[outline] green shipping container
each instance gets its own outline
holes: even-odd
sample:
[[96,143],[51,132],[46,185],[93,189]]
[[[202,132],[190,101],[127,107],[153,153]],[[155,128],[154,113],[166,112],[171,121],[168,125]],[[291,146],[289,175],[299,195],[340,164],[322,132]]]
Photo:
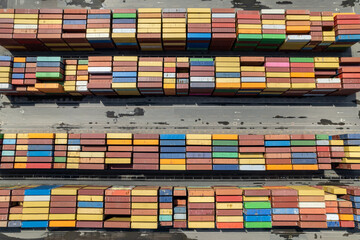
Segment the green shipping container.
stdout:
[[271,203],[269,202],[244,202],[244,208],[249,209],[266,209],[271,208]]
[[88,60],[81,59],[83,60],[78,60],[78,64],[81,65],[88,65]]
[[136,18],[136,13],[114,13],[113,16],[113,18],[127,18],[125,19],[132,18]]
[[0,134],[0,139],[3,139],[4,138],[4,134]]
[[50,79],[59,80],[63,79],[63,75],[59,72],[36,72],[36,78],[43,79]]
[[236,152],[213,152],[212,154],[213,158],[236,158],[238,157],[238,153]]
[[41,56],[37,57],[37,62],[41,61],[50,62],[62,62],[62,57],[58,56],[60,57],[46,57]]
[[234,140],[213,140],[212,143],[213,145],[222,146],[238,146],[238,141]]
[[312,146],[316,145],[316,144],[315,140],[291,140],[291,146]]
[[261,41],[262,39],[262,34],[238,34],[237,39],[239,41]]
[[54,162],[59,163],[65,163],[67,158],[65,157],[54,157]]
[[[214,59],[212,58],[190,58],[190,62],[193,61],[214,61]],[[192,48],[190,49],[194,49],[196,48]]]
[[272,222],[244,222],[244,227],[247,228],[272,228]]
[[300,57],[290,57],[290,62],[297,63],[312,63],[314,62],[314,58]]
[[329,136],[325,134],[317,134],[316,136],[316,140],[329,140]]

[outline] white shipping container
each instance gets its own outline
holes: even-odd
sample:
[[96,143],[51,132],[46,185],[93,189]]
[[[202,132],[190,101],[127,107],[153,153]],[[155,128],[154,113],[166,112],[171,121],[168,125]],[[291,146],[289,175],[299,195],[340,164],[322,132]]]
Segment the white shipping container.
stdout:
[[174,220],[186,220],[186,214],[174,214]]
[[270,15],[275,14],[273,15],[277,14],[280,15],[285,14],[285,9],[262,9],[261,12],[261,14],[272,14]]
[[316,145],[318,145],[325,146],[330,144],[329,141],[330,140],[316,140]]
[[235,13],[213,13],[212,16],[212,18],[235,18]]
[[11,90],[12,88],[12,84],[6,83],[0,83],[0,89],[3,90]]
[[190,77],[190,82],[214,82],[215,80],[215,78],[213,77]]
[[239,165],[239,170],[246,171],[265,171],[266,169],[265,165]]
[[164,78],[175,78],[176,76],[176,74],[174,73],[164,73]]
[[81,150],[81,146],[77,145],[68,145],[68,151],[80,151]]
[[325,202],[299,202],[299,208],[325,208]]
[[271,29],[284,30],[286,29],[286,25],[275,25],[265,24],[261,26],[263,27],[261,28],[266,29]]
[[88,82],[86,81],[76,81],[76,86],[87,86]]
[[86,38],[90,38],[94,40],[105,40],[103,39],[111,40],[110,35],[110,33],[87,33],[86,36]]
[[112,67],[88,67],[88,72],[91,73],[112,73]]
[[14,24],[14,29],[37,29],[38,27],[38,25],[34,25],[18,24]]
[[46,202],[50,201],[50,195],[25,195],[24,197],[24,201],[30,201],[28,202],[35,201],[42,201]]
[[241,77],[241,82],[266,82],[266,77]]
[[136,29],[134,28],[135,29],[129,28],[126,28],[122,29],[113,29],[113,33],[136,33]]
[[186,13],[186,9],[184,8],[165,8],[161,11],[164,13]]
[[307,42],[311,40],[311,35],[288,35],[286,39],[287,42]]
[[76,89],[76,91],[83,92],[87,92],[88,90],[87,86],[77,86]]
[[337,214],[326,214],[326,220],[329,221],[339,221],[339,215]]
[[316,78],[316,82],[319,83],[341,83],[341,79],[339,78]]

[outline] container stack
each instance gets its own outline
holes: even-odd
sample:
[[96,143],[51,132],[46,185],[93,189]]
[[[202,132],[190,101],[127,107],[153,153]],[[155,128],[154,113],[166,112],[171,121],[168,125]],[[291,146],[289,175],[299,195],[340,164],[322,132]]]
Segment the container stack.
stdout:
[[51,189],[58,187],[55,185],[43,185],[29,189],[25,189],[24,194],[24,199],[22,207],[22,219],[21,228],[45,228],[49,226],[49,213],[50,205]]
[[[323,37],[322,42],[319,47],[318,49],[321,49],[321,51],[328,50],[329,51],[335,50],[335,51],[342,47],[342,43],[335,43],[336,39],[336,35],[334,27],[334,20],[333,13],[331,12],[322,12],[322,31]],[[344,48],[340,49],[344,51]]]
[[132,194],[131,213],[131,229],[158,229],[158,210],[159,206],[158,201],[158,187],[152,186],[137,186],[132,189],[131,196]]
[[162,8],[139,8],[138,11],[137,34],[137,38],[142,52],[143,51],[163,51],[162,44],[162,21],[161,14]]
[[16,150],[17,134],[8,133],[4,133],[6,134],[3,134],[2,148],[1,159],[1,167],[2,169],[17,168],[16,164],[14,164],[15,160],[15,156]]
[[86,37],[88,41],[94,49],[113,49],[114,45],[111,36],[111,9],[89,9],[88,12],[87,18]]
[[173,223],[173,227],[176,228],[187,228],[187,188],[185,187],[174,187],[173,192],[173,198],[174,196],[173,203],[174,204],[173,211],[173,219],[174,219]]
[[79,228],[103,228],[104,213],[103,208],[104,210],[104,195],[105,191],[109,186],[87,186],[78,190],[77,200],[77,204],[76,227]]
[[164,60],[164,80],[163,84],[164,94],[167,95],[176,95],[176,57],[165,57]]
[[63,25],[63,9],[39,9],[39,21],[37,37],[49,50],[54,51],[70,51],[72,50],[64,41],[61,36],[63,31],[62,27]]
[[[291,135],[291,155],[292,159],[291,159],[293,166],[293,170],[317,170],[314,164],[316,165],[317,163],[317,149],[316,144],[315,135],[311,134],[303,134],[301,135]],[[307,160],[306,157],[310,157]],[[303,157],[305,158],[300,158]]]
[[0,227],[2,227],[3,228],[8,226],[9,212],[10,202],[11,192],[11,188],[3,187],[1,187],[0,190]]
[[187,19],[187,50],[208,50],[210,45],[211,37],[211,8],[188,8],[187,11],[188,14]]
[[130,133],[107,133],[106,138],[107,151],[105,157],[105,163],[106,165],[110,165],[110,169],[112,169],[112,165],[113,166],[120,168],[124,167],[128,167],[131,165],[132,161],[132,134]]
[[57,133],[55,134],[54,145],[54,155],[53,168],[56,169],[64,169],[66,168],[67,158],[67,152],[68,134],[66,133]]
[[177,50],[181,51],[186,50],[186,8],[166,8],[162,10],[162,35],[164,50],[173,50],[177,51]]
[[[344,146],[344,141],[339,139],[338,136],[331,136],[329,138],[330,148],[331,164],[340,163],[342,159],[343,158],[345,157]],[[332,167],[333,169],[333,166]]]
[[159,223],[161,227],[172,227],[173,225],[173,187],[160,187],[159,194]]
[[131,192],[134,187],[113,186],[105,190],[105,206],[104,211],[105,217],[104,224],[104,228],[124,228],[129,229],[131,226]]
[[286,38],[286,30],[285,9],[262,9],[261,11],[262,35],[262,39],[257,48],[258,49],[270,51],[275,51],[282,45]]
[[265,159],[264,152],[265,154],[264,139],[264,135],[239,135],[239,171],[266,171]]
[[265,152],[266,162],[266,170],[293,170],[293,168],[291,160],[291,149],[290,136],[288,135],[265,135],[265,148],[266,154]]
[[88,64],[89,82],[87,88],[95,95],[116,95],[114,91],[111,86],[112,86],[112,56],[89,56],[88,60]]
[[23,86],[24,91],[26,91],[31,94],[41,95],[45,95],[45,94],[40,92],[39,90],[35,88],[35,84],[37,83],[36,74],[37,57],[26,57],[25,69],[24,88]]
[[77,66],[76,85],[76,92],[82,95],[90,95],[91,93],[88,89],[87,87],[89,79],[88,68],[88,60],[86,59],[79,59],[77,62]]
[[341,197],[345,198],[345,197],[349,198],[352,202],[353,211],[354,217],[355,228],[358,229],[360,228],[360,206],[360,189],[357,187],[352,186],[350,187],[347,186],[346,188],[347,192],[347,195]]
[[355,15],[350,14],[348,15],[336,14],[334,18],[336,44],[332,45],[329,48],[336,50],[340,50],[341,51],[351,46],[360,40],[360,15],[358,14],[353,14]]
[[337,90],[342,87],[341,84],[341,79],[333,77],[337,75],[336,70],[339,69],[339,58],[335,57],[316,57],[314,58],[315,64],[315,69],[316,85],[316,89],[313,89],[310,93],[305,95],[306,96],[324,96],[333,92]]
[[270,187],[271,195],[272,219],[272,227],[297,227],[300,219],[299,216],[298,195],[297,191],[288,187],[275,187],[271,188]]
[[82,133],[80,137],[82,138],[80,139],[81,149],[79,163],[79,169],[83,169],[90,170],[88,169],[97,170],[105,170],[105,152],[107,151],[106,140],[106,134],[100,133],[96,134],[86,133]]
[[77,64],[78,60],[68,59],[66,59],[65,62],[65,71],[64,86],[64,90],[65,92],[70,94],[71,95],[77,95],[76,86],[76,80],[77,68]]
[[[18,92],[21,92],[23,85],[24,87],[25,79],[26,60],[26,58],[24,57],[14,57],[13,60],[13,70],[11,76],[11,84],[16,88],[14,89]],[[4,74],[5,76],[9,74],[9,72],[7,72]]]
[[81,148],[80,141],[80,134],[68,134],[68,138],[67,157],[67,161],[66,168],[69,169],[79,169],[79,160]]
[[15,163],[17,168],[26,168],[27,157],[28,145],[28,134],[25,133],[23,134],[18,133],[16,137],[16,148],[14,149],[15,151]]
[[317,148],[316,146],[317,158],[319,170],[330,170],[331,168],[331,160],[330,145],[329,136],[325,134],[321,135],[316,135],[316,140]]
[[[313,186],[316,187],[316,188],[325,190],[325,197],[326,215],[327,227],[330,228],[339,228],[340,226],[339,212],[338,205],[338,200],[337,195],[329,193],[329,191],[325,189],[330,186]],[[342,189],[340,188],[338,189],[345,190],[346,193],[346,189]]]
[[216,81],[215,89],[213,93],[214,96],[234,96],[239,90],[241,86],[240,81],[241,83],[240,72],[240,57],[215,57],[215,71],[216,77],[215,81]]
[[20,228],[22,224],[22,214],[25,190],[37,186],[20,186],[20,187],[13,189],[11,192],[10,204],[9,215],[8,227],[11,228]]
[[182,170],[182,171],[186,170],[186,134],[160,134],[160,170]]
[[314,68],[315,66],[314,62],[314,58],[297,57],[290,57],[290,66],[291,86],[290,91],[284,94],[286,95],[297,96],[301,96],[316,88],[315,79],[315,72]]
[[212,134],[212,146],[213,170],[239,170],[238,149],[238,135],[234,134],[233,135],[229,134]]
[[212,141],[211,142],[212,137],[211,134],[186,134],[186,164],[187,170],[212,170],[212,147],[211,149]]
[[281,45],[280,50],[290,50],[299,51],[310,42],[311,38],[310,32],[311,28],[310,15],[310,10],[286,10],[286,35],[287,33],[286,39],[282,46]]
[[215,228],[215,203],[214,190],[210,187],[188,187],[188,228],[192,229],[197,228],[204,228],[208,229]]
[[44,93],[51,94],[57,94],[64,93],[63,83],[64,79],[64,66],[62,57],[37,57],[36,62],[36,78],[42,82],[35,83],[35,88]]
[[240,57],[241,71],[241,88],[236,95],[258,95],[266,86],[266,82],[265,69],[264,65],[265,59],[264,57]]
[[113,56],[112,83],[112,87],[118,95],[127,95],[125,96],[134,95],[140,95],[140,94],[137,88],[137,73],[138,69],[137,65],[138,57],[136,56]]
[[255,50],[262,39],[262,30],[260,11],[251,11],[237,10],[237,21],[236,32],[237,36],[235,44],[233,50],[248,51]]
[[210,46],[210,50],[221,51],[221,50],[230,51],[236,39],[236,36],[235,9],[227,8],[217,8],[219,9],[214,8],[212,11],[212,40]]
[[136,9],[112,9],[112,38],[118,50],[138,50],[138,47],[136,35],[136,27],[137,13]]
[[[43,46],[43,43],[37,39],[39,19],[39,9],[15,9],[14,24],[13,39],[18,42],[18,44],[22,45],[29,51],[36,51],[47,50],[47,48]],[[21,50],[26,50],[24,49],[18,49]]]
[[4,167],[2,160],[2,156],[3,144],[4,134],[0,134],[0,169],[3,169]]
[[215,72],[214,62],[213,58],[191,58],[190,61],[190,90],[189,95],[207,95],[205,96],[211,95],[215,87],[215,76],[214,72]]
[[257,188],[243,188],[244,193],[243,196],[244,208],[243,212],[244,218],[244,228],[272,228],[271,204],[270,197],[270,190],[263,188],[259,187]]
[[292,186],[290,187],[298,191],[299,199],[299,209],[300,217],[299,228],[327,228],[326,214],[325,195],[324,190],[323,190],[308,186]]
[[133,170],[159,170],[159,134],[133,134]]
[[76,225],[76,217],[77,191],[82,187],[78,186],[73,186],[63,186],[51,189],[51,191],[49,219],[49,227],[70,227],[74,228]]
[[[339,169],[360,170],[360,134],[342,134],[344,135],[339,135],[339,137],[344,143],[344,153],[345,157],[341,159],[341,165],[340,163],[338,167]],[[5,138],[4,141],[5,143]]]
[[342,89],[332,94],[335,95],[341,95],[352,94],[356,92],[360,87],[360,60],[356,58],[344,57],[340,57],[340,66],[338,70],[339,75],[337,77],[341,78],[342,85]]
[[86,38],[87,18],[87,9],[64,9],[63,22],[63,29],[62,38],[68,45],[70,47],[75,51],[92,51],[94,50],[91,45]]
[[190,73],[189,67],[190,69],[189,62],[189,58],[187,57],[177,57],[176,64],[176,94],[177,96],[181,96],[188,95],[189,93],[189,71]]
[[137,86],[141,94],[152,95],[160,95],[164,94],[163,91],[163,57],[140,57],[138,64],[138,84]]
[[290,67],[289,58],[287,57],[278,57],[274,58],[270,57],[266,57],[265,67],[266,69],[266,89],[260,94],[265,95],[280,95],[287,91],[291,87],[290,78]]
[[12,92],[13,88],[11,77],[12,77],[11,74],[13,70],[13,58],[10,56],[1,56],[0,59],[0,93]]
[[27,155],[26,168],[35,169],[51,169],[53,161],[53,155],[54,133],[29,133],[27,137],[28,137],[28,146]]
[[216,199],[216,228],[221,229],[240,229],[244,228],[243,219],[243,198],[242,194],[243,190],[237,187],[214,187],[215,191]]
[[14,29],[15,14],[15,10],[13,9],[0,9],[0,33],[1,31],[0,40],[0,45],[2,46],[10,51],[15,50],[13,51],[20,50],[26,50],[25,46],[22,46],[24,45],[18,43],[13,37]]

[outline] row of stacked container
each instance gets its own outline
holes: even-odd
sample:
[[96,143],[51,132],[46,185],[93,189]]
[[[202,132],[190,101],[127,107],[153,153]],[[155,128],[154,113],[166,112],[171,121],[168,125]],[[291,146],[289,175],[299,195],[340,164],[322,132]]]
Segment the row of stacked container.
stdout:
[[94,134],[86,133],[79,134],[53,133],[25,133],[9,134],[0,134],[1,158],[0,165],[1,169],[81,169],[102,170],[106,169],[139,170],[159,170],[166,171],[171,170],[184,171],[188,170],[241,171],[300,171],[307,170],[314,171],[332,169],[343,169],[360,170],[360,134],[347,134],[331,136],[322,134],[262,135],[212,134],[157,134],[101,133]]
[[267,229],[282,227],[322,229],[329,228],[354,228],[359,229],[359,220],[360,188],[351,186],[274,186],[252,187],[222,186],[205,187],[133,186],[100,186],[78,185],[27,185],[23,186],[0,187],[0,228],[102,228],[143,229],[172,228],[209,229]]
[[9,95],[62,95],[67,94],[75,96],[98,95],[116,96],[153,95],[180,96],[188,95],[225,96],[302,96],[349,95],[359,91],[360,87],[360,59],[355,57],[246,57],[208,57],[204,58],[192,57],[148,57],[126,56],[91,56],[78,59],[65,59],[61,57],[17,57],[1,56],[0,61],[0,92]]
[[154,8],[140,8],[138,9],[38,9],[0,9],[0,45],[12,51],[93,51],[97,49],[139,50],[146,51],[181,50],[239,50],[247,51],[251,50],[270,51],[282,50],[305,51],[342,51],[351,46],[360,40],[360,15],[352,13],[312,12],[304,10],[264,9],[260,11],[249,11],[229,9],[191,8],[172,8],[168,9]]

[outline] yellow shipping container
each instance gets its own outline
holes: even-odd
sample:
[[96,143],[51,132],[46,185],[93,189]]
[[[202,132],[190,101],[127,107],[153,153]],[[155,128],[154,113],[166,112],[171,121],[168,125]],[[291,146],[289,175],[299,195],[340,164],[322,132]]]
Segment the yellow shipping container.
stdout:
[[54,136],[54,133],[28,133],[28,138],[40,139],[53,138],[54,138],[55,134]]
[[211,18],[207,19],[188,19],[188,23],[191,23],[189,24],[194,23],[211,23]]
[[48,214],[22,214],[22,220],[48,220],[49,216]]
[[105,158],[105,164],[131,164],[131,158]]
[[217,222],[243,222],[243,216],[217,216],[216,219]]
[[132,215],[131,218],[131,222],[156,222],[158,217],[156,216],[136,216]]
[[161,77],[163,76],[162,74],[164,73],[160,72],[138,72],[139,77]]
[[28,202],[30,201],[24,201],[23,203],[23,207],[26,208],[48,208],[50,206],[50,202],[44,202],[46,201],[42,202],[34,201]]
[[191,203],[211,203],[215,201],[215,198],[213,197],[188,197],[188,202]]
[[337,201],[337,196],[333,194],[331,194],[325,193],[325,199],[324,197],[325,201]]
[[84,221],[103,221],[104,215],[100,214],[102,215],[90,214],[77,214],[76,216],[76,220],[81,221],[81,220]]
[[21,220],[22,220],[22,214],[9,214],[8,220],[12,221]]
[[240,153],[239,152],[238,157],[242,159],[246,158],[244,159],[249,158],[253,158],[257,159],[255,158],[261,159],[259,158],[264,158],[264,154],[262,153]]
[[212,141],[210,140],[186,140],[186,144],[189,145],[211,145],[212,143]]
[[238,135],[236,134],[213,134],[212,137],[213,140],[236,140],[238,139]]
[[339,214],[339,217],[340,221],[354,221],[354,215],[352,214]]
[[49,214],[49,220],[75,220],[76,216],[76,214]]
[[158,195],[158,191],[155,189],[133,189],[131,193],[132,196],[156,196]]
[[160,164],[160,170],[182,170],[182,171],[186,170],[186,166],[185,163],[182,165],[177,164],[179,165],[172,164],[174,165],[172,165]]
[[192,222],[188,221],[188,228],[194,228],[198,229],[199,228],[215,228],[215,223],[213,222]]
[[160,8],[138,8],[138,13],[161,13],[162,11],[162,9]]
[[265,164],[265,159],[257,158],[259,159],[254,158],[244,159],[245,158],[240,158],[239,160],[239,164],[247,164],[245,165],[251,164],[249,165],[254,164],[254,165],[257,164]]
[[132,139],[108,139],[107,142],[108,145],[132,145]]
[[288,186],[291,188],[297,190],[299,195],[302,196],[310,196],[312,195],[317,196],[321,196],[325,195],[325,194],[324,190],[323,190],[308,186]]
[[158,225],[158,223],[156,222],[131,222],[131,228],[134,229],[157,229]]
[[176,164],[174,165],[179,164],[185,164],[186,162],[186,160],[184,159],[160,159],[160,164]]
[[235,203],[225,203],[217,202],[216,205],[216,209],[243,209],[243,203],[239,202]]
[[79,188],[71,188],[65,187],[61,187],[59,188],[55,188],[51,190],[51,195],[67,195],[65,196],[77,195],[77,192]]
[[172,215],[173,214],[173,210],[171,209],[160,209],[159,212],[160,215]]
[[345,157],[354,158],[360,158],[360,152],[345,152]]
[[78,201],[91,201],[102,202],[104,198],[103,196],[82,195],[78,195],[77,198]]
[[131,204],[131,208],[134,209],[158,209],[158,203],[136,203],[132,202]]
[[189,140],[210,140],[212,139],[212,135],[210,134],[186,134],[186,139]]
[[341,188],[336,186],[323,186],[323,188],[324,190],[333,194],[339,195],[343,195],[347,194],[347,190],[345,188]]
[[305,21],[310,20],[310,15],[286,15],[286,20],[294,20]]

